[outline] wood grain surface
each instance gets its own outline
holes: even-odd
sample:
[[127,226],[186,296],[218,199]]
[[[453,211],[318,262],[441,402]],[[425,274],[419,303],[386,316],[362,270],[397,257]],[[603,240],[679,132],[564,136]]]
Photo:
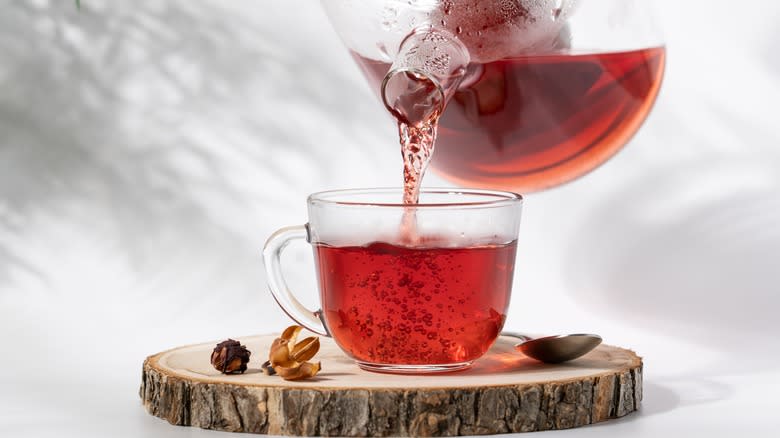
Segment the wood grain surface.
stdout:
[[147,412],[173,424],[228,431],[283,435],[360,436],[446,436],[503,433],[572,428],[623,416],[638,409],[642,396],[642,361],[634,352],[605,344],[576,361],[555,365],[543,364],[523,356],[512,348],[517,339],[502,336],[486,355],[469,370],[447,374],[420,376],[382,374],[363,371],[328,338],[321,338],[321,349],[315,360],[321,360],[323,371],[313,379],[293,383],[261,373],[260,364],[267,359],[268,348],[276,335],[239,338],[253,353],[248,372],[238,375],[222,375],[209,364],[209,356],[216,342],[177,348],[151,356],[144,361],[140,394]]

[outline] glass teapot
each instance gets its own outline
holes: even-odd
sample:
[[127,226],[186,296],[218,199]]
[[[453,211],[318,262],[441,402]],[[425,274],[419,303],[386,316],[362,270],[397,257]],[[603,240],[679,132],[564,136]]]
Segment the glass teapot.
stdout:
[[338,34],[389,111],[399,118],[427,118],[434,112],[438,118],[438,136],[431,166],[440,176],[461,185],[530,192],[562,184],[593,170],[622,148],[644,122],[660,89],[665,63],[665,49],[651,10],[653,2],[642,0],[322,0],[322,5]]

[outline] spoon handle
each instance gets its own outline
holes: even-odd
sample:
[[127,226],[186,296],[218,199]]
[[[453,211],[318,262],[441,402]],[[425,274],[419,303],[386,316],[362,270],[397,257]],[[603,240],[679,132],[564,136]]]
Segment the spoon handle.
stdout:
[[530,337],[516,332],[508,331],[502,331],[499,335],[504,336],[514,337],[519,339],[523,342],[525,342],[534,339]]

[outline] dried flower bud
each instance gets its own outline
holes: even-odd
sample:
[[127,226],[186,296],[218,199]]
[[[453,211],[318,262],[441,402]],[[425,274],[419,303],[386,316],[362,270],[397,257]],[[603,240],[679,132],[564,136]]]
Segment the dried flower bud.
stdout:
[[288,340],[290,343],[294,344],[296,339],[298,335],[301,331],[302,327],[297,325],[293,325],[286,328],[280,337],[282,339]]
[[268,363],[275,373],[276,373],[286,380],[299,380],[314,376],[320,371],[321,367],[320,363],[313,364],[306,361],[314,357],[320,348],[319,339],[315,337],[309,337],[296,344],[296,340],[298,335],[303,328],[299,326],[290,326],[284,331],[280,337],[275,339],[271,346]]
[[290,356],[290,350],[288,341],[283,339],[277,339],[272,345],[269,355],[269,359],[271,366],[275,367],[279,366],[288,367],[293,366],[295,361]]
[[241,345],[239,341],[229,339],[216,345],[211,355],[211,363],[216,369],[225,374],[242,373],[246,371],[251,353],[245,346]]
[[304,362],[298,366],[289,368],[285,367],[276,367],[275,370],[284,380],[301,380],[315,376],[321,369],[321,362],[314,363],[308,362]]
[[319,350],[319,338],[315,337],[309,337],[294,345],[290,355],[293,360],[297,362],[304,362],[314,357]]

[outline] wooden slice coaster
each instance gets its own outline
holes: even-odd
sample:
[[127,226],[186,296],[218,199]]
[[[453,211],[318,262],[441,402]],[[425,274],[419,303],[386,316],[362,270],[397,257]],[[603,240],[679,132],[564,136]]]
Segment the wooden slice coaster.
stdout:
[[177,348],[151,356],[144,361],[140,394],[147,412],[175,424],[226,431],[281,435],[364,436],[446,436],[505,433],[572,428],[623,416],[638,409],[642,396],[642,361],[633,351],[603,344],[579,360],[557,365],[546,365],[525,357],[514,350],[515,338],[501,337],[486,355],[469,370],[450,374],[419,376],[381,374],[362,371],[328,338],[321,338],[321,350],[314,360],[321,360],[323,370],[314,379],[290,383],[277,376],[267,376],[260,371],[260,364],[267,359],[269,347],[276,335],[239,338],[253,352],[248,372],[237,375],[222,375],[210,365],[210,354],[217,342]]

